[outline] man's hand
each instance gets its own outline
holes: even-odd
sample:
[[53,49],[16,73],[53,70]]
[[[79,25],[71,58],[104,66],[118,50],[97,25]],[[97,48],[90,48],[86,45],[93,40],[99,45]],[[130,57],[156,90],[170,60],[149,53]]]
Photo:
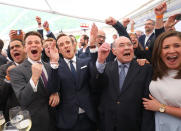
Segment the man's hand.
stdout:
[[150,64],[148,60],[146,59],[137,59],[137,63],[141,66],[144,66],[146,64]]
[[48,32],[49,30],[50,32],[49,25],[48,21],[45,21],[43,25],[44,29]]
[[55,39],[51,45],[50,50],[50,63],[57,63],[58,65],[59,55],[58,50],[56,46],[56,42]]
[[110,17],[106,19],[105,22],[106,24],[114,26],[112,25],[115,25],[117,22],[117,20],[112,17]]
[[126,27],[127,29],[127,25],[130,23],[130,19],[128,18],[124,18],[122,22],[122,23],[125,29]]
[[15,65],[12,65],[8,67],[6,71],[6,79],[9,80],[10,80],[10,78],[9,71],[16,67]]
[[110,52],[110,45],[108,43],[104,43],[99,47],[98,52],[98,62],[102,64],[104,63]]
[[35,85],[36,86],[41,75],[42,71],[42,64],[38,63],[34,63],[36,64],[32,64],[32,79]]
[[49,105],[52,107],[54,107],[59,104],[60,99],[58,93],[54,93],[50,95],[49,100]]
[[176,16],[179,14],[175,14],[169,17],[168,16],[168,20],[165,22],[165,26],[166,30],[171,27],[175,26],[175,23],[176,25],[179,21],[180,20],[176,20]]
[[95,45],[98,32],[98,29],[96,25],[94,24],[96,23],[93,23],[90,33],[90,46],[94,46]]
[[164,14],[165,13],[167,9],[167,5],[166,2],[162,2],[164,3],[159,4],[154,10],[156,16],[160,16]]
[[41,18],[38,16],[36,16],[36,20],[38,24],[38,27],[41,27]]

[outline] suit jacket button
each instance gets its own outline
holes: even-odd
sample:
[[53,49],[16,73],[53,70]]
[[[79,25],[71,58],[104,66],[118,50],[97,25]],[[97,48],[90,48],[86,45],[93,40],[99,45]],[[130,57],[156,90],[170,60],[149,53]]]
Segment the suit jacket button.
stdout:
[[115,102],[118,104],[120,104],[120,101]]

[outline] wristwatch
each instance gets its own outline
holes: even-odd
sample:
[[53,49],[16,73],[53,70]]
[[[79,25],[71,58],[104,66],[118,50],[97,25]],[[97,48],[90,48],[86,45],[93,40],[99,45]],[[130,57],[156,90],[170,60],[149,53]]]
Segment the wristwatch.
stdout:
[[159,107],[159,112],[164,113],[166,108],[166,105],[162,104],[161,105],[160,109]]

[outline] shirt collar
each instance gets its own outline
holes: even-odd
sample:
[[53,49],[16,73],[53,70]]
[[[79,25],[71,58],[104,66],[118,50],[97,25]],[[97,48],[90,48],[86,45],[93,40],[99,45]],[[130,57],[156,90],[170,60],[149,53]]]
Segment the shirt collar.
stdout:
[[39,61],[35,61],[31,59],[28,57],[28,61],[32,64],[34,64],[38,62],[41,62],[42,64],[41,58]]
[[[122,65],[123,65],[123,63],[122,63],[118,60],[117,59],[118,65],[118,67]],[[125,64],[126,68],[129,68],[130,64],[130,61],[129,63],[125,63],[124,66]]]
[[146,37],[149,37],[155,32],[153,32],[147,35],[145,33]]
[[69,63],[70,60],[73,60],[71,61],[76,62],[76,58],[74,54],[74,57],[72,59],[67,59],[65,58],[63,59],[67,62],[65,63]]
[[15,62],[14,63],[17,67],[19,64]]

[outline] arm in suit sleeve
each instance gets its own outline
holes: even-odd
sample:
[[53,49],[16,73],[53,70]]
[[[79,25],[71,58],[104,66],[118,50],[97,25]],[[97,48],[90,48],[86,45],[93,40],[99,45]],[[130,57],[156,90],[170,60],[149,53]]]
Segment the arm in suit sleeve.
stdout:
[[120,36],[124,36],[129,38],[130,39],[129,35],[123,25],[118,21],[117,22],[114,26],[113,24],[113,26],[117,31],[119,35]]
[[28,106],[33,101],[35,93],[33,90],[33,89],[30,83],[30,80],[27,82],[23,73],[16,68],[15,68],[11,70],[10,71],[11,84],[14,91],[19,102],[21,106]]
[[43,31],[43,29],[38,29],[37,32],[41,34],[42,38],[44,38]]
[[50,38],[52,38],[56,40],[55,35],[54,36],[53,32],[49,31],[51,32],[48,32],[46,36]]
[[51,71],[49,75],[48,76],[48,82],[47,87],[50,94],[57,92],[59,92],[60,80],[59,76],[58,75],[58,68],[53,69],[52,67],[51,70]]
[[165,32],[165,31],[164,27],[163,27],[159,29],[155,29],[155,39],[161,34],[164,32]]
[[6,67],[7,69],[6,65],[2,65],[0,68],[0,110],[4,110],[2,109],[4,108],[10,91],[11,89],[12,91],[10,83],[8,83],[5,81],[6,71]]
[[[147,110],[143,109],[142,123],[141,127],[141,131],[155,131],[155,121],[154,112],[152,111]],[[152,76],[152,70],[153,69],[149,68],[145,70],[147,70],[147,77],[145,85],[145,88],[144,97],[149,99],[149,92],[150,94],[149,90],[149,86]]]

